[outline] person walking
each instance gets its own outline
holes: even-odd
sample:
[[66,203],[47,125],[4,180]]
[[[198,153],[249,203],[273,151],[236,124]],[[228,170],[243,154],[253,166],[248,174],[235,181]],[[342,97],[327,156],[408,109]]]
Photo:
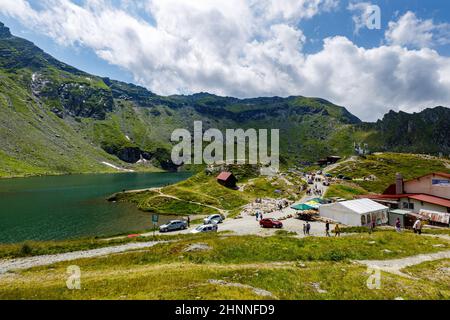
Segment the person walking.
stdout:
[[190,216],[188,216],[187,220],[188,228],[190,228],[191,222]]
[[310,235],[311,225],[308,221],[307,223],[306,228],[307,235]]
[[374,232],[375,228],[375,220],[373,219],[369,226],[369,234],[372,234]]
[[420,219],[417,219],[413,226],[414,233],[418,233],[419,235],[421,234],[421,230],[422,226]]
[[331,237],[330,232],[330,223],[328,220],[326,223],[326,235],[327,237]]
[[395,226],[396,226],[396,230],[397,232],[401,232],[401,223],[400,218],[397,218]]
[[256,214],[256,221],[259,221],[259,211],[257,211]]
[[303,232],[306,237],[307,232],[307,228],[305,222],[303,225]]
[[421,235],[422,233],[422,229],[423,225],[422,221],[419,221],[418,230],[418,234]]
[[341,231],[339,225],[340,224],[336,224],[334,231],[335,233],[335,237],[340,237]]

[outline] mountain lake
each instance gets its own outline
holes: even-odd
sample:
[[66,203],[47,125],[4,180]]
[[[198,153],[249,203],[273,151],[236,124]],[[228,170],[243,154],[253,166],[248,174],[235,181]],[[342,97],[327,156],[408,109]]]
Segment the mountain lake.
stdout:
[[[152,228],[152,214],[140,211],[134,205],[125,203],[111,203],[106,200],[112,194],[126,190],[143,189],[168,185],[187,179],[192,175],[188,172],[180,173],[131,173],[109,174],[92,174],[4,179],[0,180],[0,243],[12,243],[28,241],[54,240],[113,235],[139,230]],[[171,217],[164,216],[160,220],[160,224],[169,221]]]

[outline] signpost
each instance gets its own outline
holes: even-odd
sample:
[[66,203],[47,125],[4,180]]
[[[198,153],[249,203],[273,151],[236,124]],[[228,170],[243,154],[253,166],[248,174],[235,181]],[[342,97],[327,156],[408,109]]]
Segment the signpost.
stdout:
[[159,220],[159,216],[158,214],[154,214],[152,215],[153,229],[153,235],[155,239],[155,234],[156,230]]

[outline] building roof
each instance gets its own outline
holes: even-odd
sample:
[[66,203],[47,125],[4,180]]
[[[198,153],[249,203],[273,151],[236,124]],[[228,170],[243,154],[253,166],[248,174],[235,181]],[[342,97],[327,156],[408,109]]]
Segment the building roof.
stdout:
[[[405,180],[404,183],[405,184],[411,181],[415,181],[428,176],[441,176],[450,179],[450,175],[449,173],[437,172],[434,172],[424,175],[408,180]],[[385,190],[383,194],[395,194],[396,192],[396,183],[392,184]]]
[[362,199],[360,199],[341,202],[339,204],[345,207],[354,212],[361,214],[369,213],[371,212],[388,209],[388,207],[382,205],[376,202],[366,198]]
[[449,173],[437,172],[431,172],[433,173],[429,173],[425,175],[417,177],[413,179],[407,181],[411,181],[426,177],[431,175],[434,176],[444,176],[442,177],[450,178],[450,174]]
[[221,172],[217,178],[217,180],[226,181],[234,175],[230,172],[222,172],[222,174]]
[[422,194],[417,194],[419,195],[413,195],[408,198],[416,200],[439,205],[445,207],[450,207],[450,200],[434,196]]
[[443,198],[435,196],[423,194],[401,194],[397,195],[393,194],[383,194],[381,195],[367,195],[363,196],[363,197],[371,199],[381,200],[386,199],[386,200],[391,199],[395,199],[400,200],[398,199],[405,198],[412,199],[429,203],[442,206],[445,207],[450,207],[450,200]]
[[394,199],[407,198],[410,196],[414,195],[416,194],[371,194],[369,195],[365,195],[359,196],[360,198],[377,199],[386,199],[386,200],[390,199]]
[[383,193],[383,194],[388,195],[395,195],[396,193],[396,184],[391,184]]
[[411,214],[411,211],[409,210],[396,209],[394,210],[390,210],[390,213],[401,215],[407,215]]

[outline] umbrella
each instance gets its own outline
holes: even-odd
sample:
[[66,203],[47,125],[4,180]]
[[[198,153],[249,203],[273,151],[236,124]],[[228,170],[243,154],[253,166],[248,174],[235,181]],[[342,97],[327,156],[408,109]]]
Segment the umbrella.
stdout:
[[290,208],[301,211],[305,211],[313,209],[314,208],[306,204],[301,204],[293,206]]

